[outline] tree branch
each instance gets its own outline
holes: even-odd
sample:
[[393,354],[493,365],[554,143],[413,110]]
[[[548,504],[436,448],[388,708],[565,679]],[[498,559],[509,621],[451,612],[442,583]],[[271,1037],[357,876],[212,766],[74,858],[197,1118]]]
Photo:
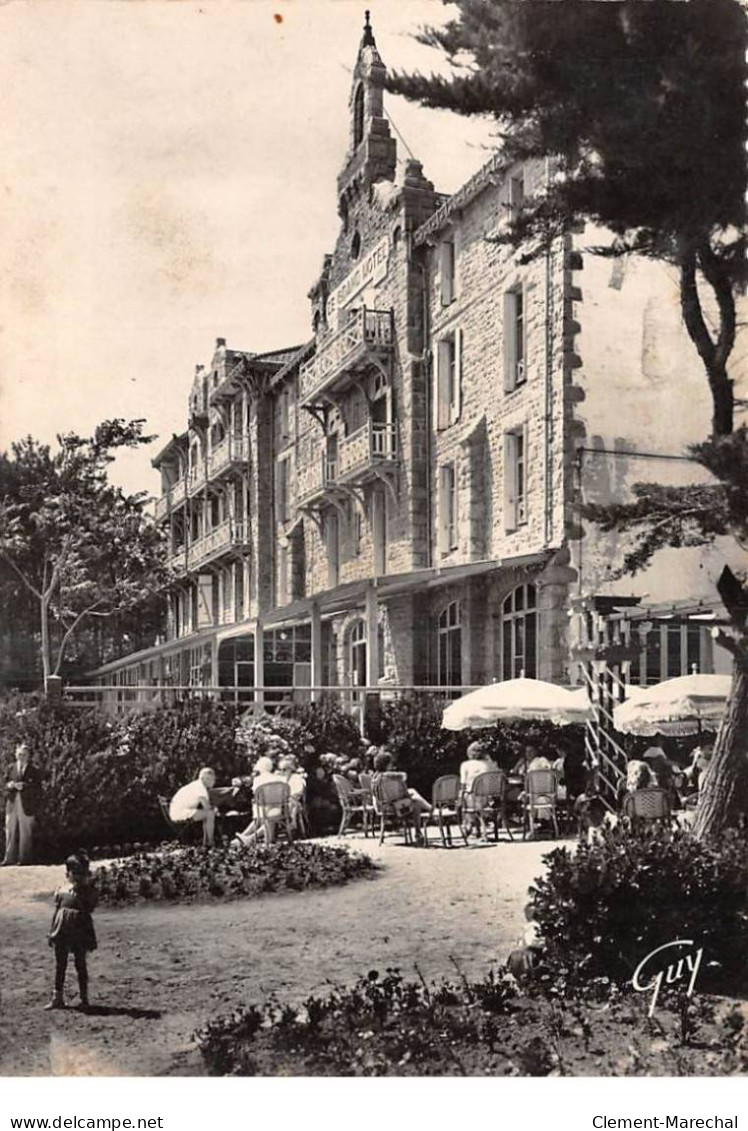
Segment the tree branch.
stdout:
[[42,599],[42,594],[26,577],[7,552],[4,547],[0,546],[0,554],[6,562],[13,570],[30,591],[41,601]]
[[87,608],[81,611],[75,618],[70,626],[65,632],[59,645],[58,656],[53,675],[59,675],[63,657],[66,646],[78,626],[85,617],[89,615],[98,615],[93,612],[100,603],[106,599],[102,597]]

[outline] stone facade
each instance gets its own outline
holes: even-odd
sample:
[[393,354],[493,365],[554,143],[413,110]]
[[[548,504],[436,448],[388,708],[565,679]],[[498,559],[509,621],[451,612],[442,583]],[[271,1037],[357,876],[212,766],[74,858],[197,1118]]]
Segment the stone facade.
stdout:
[[[337,686],[355,710],[364,702],[356,687],[475,685],[522,674],[574,683],[575,607],[586,597],[650,593],[672,598],[707,594],[714,570],[679,556],[679,593],[673,594],[673,565],[665,552],[641,579],[610,580],[623,543],[579,524],[578,502],[627,497],[633,483],[649,475],[675,483],[696,472],[682,455],[706,430],[710,407],[698,359],[681,325],[675,283],[663,266],[634,259],[612,262],[589,252],[606,234],[589,230],[567,234],[546,251],[516,253],[498,238],[523,197],[542,190],[549,168],[543,163],[510,166],[498,154],[452,198],[441,196],[413,158],[400,165],[383,104],[384,67],[367,21],[353,75],[350,104],[351,141],[338,182],[339,236],[309,293],[312,336],[305,345],[262,355],[231,349],[219,338],[210,365],[198,368],[189,398],[188,430],[171,441],[154,461],[163,478],[157,516],[168,528],[175,575],[166,642],[144,655],[121,660],[98,673],[100,681],[181,683],[269,689]],[[685,627],[682,657],[719,668],[703,629],[696,644]]]

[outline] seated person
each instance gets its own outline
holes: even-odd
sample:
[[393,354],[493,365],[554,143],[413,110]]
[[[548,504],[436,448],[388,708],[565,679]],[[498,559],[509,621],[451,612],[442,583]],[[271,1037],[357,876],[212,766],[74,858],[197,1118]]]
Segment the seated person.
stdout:
[[474,810],[474,801],[472,793],[473,783],[481,774],[492,771],[498,771],[499,768],[490,753],[480,741],[476,741],[469,744],[466,752],[468,757],[460,764],[460,806],[467,812]]
[[533,917],[533,903],[528,903],[525,907],[524,912],[528,925],[518,941],[519,945],[511,952],[507,961],[507,969],[520,984],[525,981],[537,966],[542,956],[545,943],[538,926]]
[[[431,806],[415,789],[407,788],[408,797],[394,804],[400,811],[407,812],[412,816],[417,840],[422,840],[421,823],[423,815],[431,811]],[[372,788],[374,792],[379,781],[384,777],[398,778],[407,784],[407,775],[403,772],[394,771],[392,768],[394,760],[392,755],[385,748],[381,748],[374,758],[374,772],[372,778]]]
[[577,819],[579,841],[590,846],[599,843],[602,839],[604,829],[611,826],[615,820],[598,794],[590,793],[583,793],[576,800],[574,806],[574,814]]
[[626,780],[621,785],[619,792],[619,800],[622,807],[627,796],[639,789],[652,788],[657,787],[657,782],[647,763],[639,759],[632,759],[628,762]]
[[710,765],[713,753],[713,747],[710,745],[697,746],[693,751],[690,764],[684,772],[684,776],[689,784],[697,793],[701,791],[706,773]]
[[303,814],[306,788],[306,773],[298,767],[295,755],[287,755],[280,759],[278,766],[278,774],[288,782],[290,794],[290,813],[294,827],[300,826],[300,814]]
[[657,786],[666,790],[672,808],[677,808],[679,803],[678,792],[676,786],[676,772],[680,779],[680,769],[670,760],[661,747],[649,747],[644,753],[643,757],[655,777]]
[[202,823],[203,845],[209,847],[214,845],[215,817],[216,811],[211,801],[210,792],[215,786],[215,772],[210,768],[202,768],[197,779],[180,788],[171,800],[169,808],[169,817],[176,824],[194,821]]
[[[247,846],[253,843],[261,836],[266,836],[268,843],[273,843],[276,823],[281,816],[281,810],[270,809],[267,814],[267,821],[259,822],[256,816],[242,832],[238,833],[233,843]],[[275,782],[288,782],[285,773],[276,772],[273,768],[273,761],[268,757],[260,757],[255,765],[253,773],[253,792],[263,785]]]
[[553,765],[549,759],[545,756],[540,754],[536,747],[528,746],[526,751],[527,767],[527,772],[532,772],[538,770],[549,770],[553,769]]

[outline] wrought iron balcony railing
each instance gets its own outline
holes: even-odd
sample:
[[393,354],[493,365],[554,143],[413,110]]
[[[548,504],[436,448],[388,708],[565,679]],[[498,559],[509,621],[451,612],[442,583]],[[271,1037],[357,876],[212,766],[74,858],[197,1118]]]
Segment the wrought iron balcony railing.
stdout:
[[333,335],[319,342],[314,357],[300,367],[300,397],[302,403],[313,403],[349,373],[354,372],[365,364],[369,355],[388,356],[392,352],[394,341],[392,310],[378,311],[361,307],[351,312],[348,321]]

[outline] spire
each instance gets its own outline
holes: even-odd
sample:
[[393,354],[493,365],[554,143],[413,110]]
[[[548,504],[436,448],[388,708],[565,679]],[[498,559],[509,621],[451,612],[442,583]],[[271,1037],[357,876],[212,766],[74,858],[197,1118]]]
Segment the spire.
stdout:
[[372,28],[370,22],[370,10],[365,10],[365,22],[363,32],[362,47],[369,46],[376,47],[376,44]]

